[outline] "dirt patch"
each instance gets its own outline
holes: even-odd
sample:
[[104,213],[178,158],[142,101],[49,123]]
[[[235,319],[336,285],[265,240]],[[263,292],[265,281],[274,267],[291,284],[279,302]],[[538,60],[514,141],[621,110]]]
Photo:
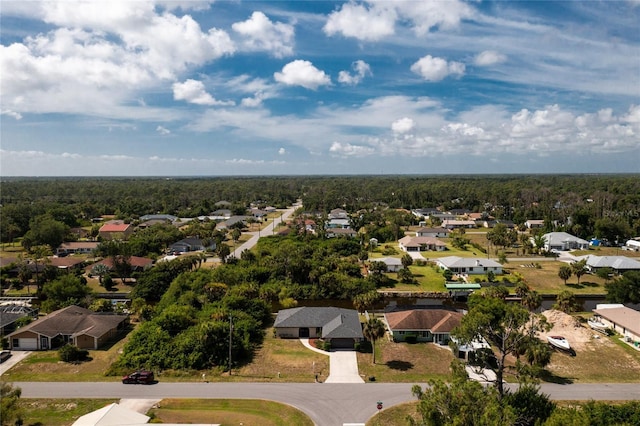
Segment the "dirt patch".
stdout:
[[586,327],[576,318],[561,311],[555,310],[547,310],[542,313],[553,326],[549,332],[539,334],[540,338],[546,341],[547,336],[559,335],[565,337],[573,349],[578,350],[585,350],[583,349],[596,350],[600,345],[607,346],[613,346],[613,344],[601,334]]

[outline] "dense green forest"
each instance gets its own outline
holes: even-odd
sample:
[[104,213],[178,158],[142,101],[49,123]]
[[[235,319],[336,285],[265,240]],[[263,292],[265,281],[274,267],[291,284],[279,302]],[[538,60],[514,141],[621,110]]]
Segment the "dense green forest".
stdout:
[[206,215],[217,209],[216,202],[226,201],[232,204],[234,211],[241,212],[251,203],[284,207],[302,198],[305,210],[325,213],[338,206],[352,213],[361,210],[371,211],[385,207],[410,209],[439,207],[443,210],[467,209],[473,212],[487,212],[497,219],[508,219],[520,224],[531,218],[548,220],[581,237],[593,236],[599,233],[627,237],[640,234],[640,175],[451,175],[447,176],[310,176],[178,178],[3,178],[1,182],[0,206],[0,238],[5,242],[24,235],[39,216],[45,215],[70,227],[77,226],[84,220],[103,215],[114,215],[122,219],[131,219],[147,214],[163,213],[186,217]]

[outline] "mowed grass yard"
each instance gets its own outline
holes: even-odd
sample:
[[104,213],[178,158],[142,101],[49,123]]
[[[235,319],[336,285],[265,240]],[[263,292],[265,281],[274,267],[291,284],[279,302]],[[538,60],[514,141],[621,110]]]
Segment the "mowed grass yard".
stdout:
[[576,294],[603,294],[606,292],[605,287],[605,280],[593,274],[586,274],[580,277],[580,284],[575,276],[571,276],[566,285],[558,275],[560,267],[567,264],[559,261],[527,262],[521,262],[517,260],[512,260],[503,266],[505,270],[511,273],[517,273],[521,275],[530,288],[542,294],[555,294],[565,290],[568,290]]
[[371,377],[375,377],[375,382],[408,383],[423,383],[430,379],[445,379],[450,376],[450,364],[454,357],[448,346],[441,346],[431,343],[398,343],[391,341],[386,337],[377,341],[375,345],[376,353],[376,361],[374,365],[372,353],[359,352],[357,355],[359,371],[366,381]]

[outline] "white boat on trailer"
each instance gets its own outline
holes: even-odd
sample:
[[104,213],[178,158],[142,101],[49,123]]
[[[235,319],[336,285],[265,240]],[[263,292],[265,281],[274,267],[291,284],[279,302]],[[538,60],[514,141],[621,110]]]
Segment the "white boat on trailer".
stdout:
[[562,350],[568,351],[572,350],[571,349],[569,342],[562,336],[548,336],[547,339],[550,344],[555,347]]
[[590,318],[587,322],[590,328],[596,331],[603,332],[601,333],[606,333],[607,329],[609,328],[607,325],[595,318]]

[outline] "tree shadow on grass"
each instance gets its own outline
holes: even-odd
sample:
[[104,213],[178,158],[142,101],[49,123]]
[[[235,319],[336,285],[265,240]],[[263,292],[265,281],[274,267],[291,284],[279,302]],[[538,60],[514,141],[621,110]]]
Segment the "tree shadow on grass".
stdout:
[[394,370],[405,371],[407,371],[413,368],[415,366],[410,362],[398,360],[387,361],[386,366]]
[[544,370],[540,376],[540,379],[544,382],[559,384],[566,385],[571,384],[574,382],[572,378],[570,378],[559,376],[547,370]]
[[570,283],[566,284],[566,287],[569,287],[575,289],[582,289],[586,287],[599,287],[600,285],[596,283],[590,282],[581,282],[580,284],[574,283]]

